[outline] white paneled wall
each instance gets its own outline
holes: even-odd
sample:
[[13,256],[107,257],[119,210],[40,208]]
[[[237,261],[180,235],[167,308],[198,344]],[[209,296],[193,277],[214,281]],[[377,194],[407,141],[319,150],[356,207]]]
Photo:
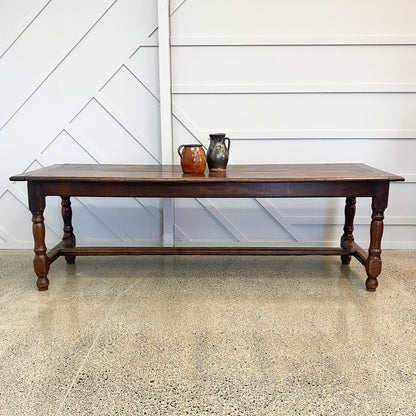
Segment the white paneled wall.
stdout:
[[[73,162],[84,163],[160,163],[160,130],[157,31],[157,0],[51,0],[18,2],[19,7],[12,2],[1,2],[0,26],[3,31],[0,64],[0,144],[0,248],[33,246],[27,202],[25,184],[8,182],[8,177],[14,173],[55,163]],[[148,244],[159,244],[161,233],[161,202],[155,199],[111,199],[77,198],[73,200],[74,220],[78,241],[127,242],[143,240]],[[61,235],[62,223],[58,198],[47,198],[46,220],[48,242],[56,242]]]
[[[416,3],[403,0],[336,0],[261,0],[256,2],[248,0],[186,0],[171,18],[172,42],[174,145],[198,140],[207,146],[209,132],[225,131],[231,139],[230,163],[287,163],[362,162],[406,176],[407,184],[393,184],[391,192],[391,202],[386,214],[384,247],[416,247],[416,77],[416,35],[412,16],[416,15]],[[270,243],[290,242],[338,244],[343,224],[343,201],[336,199],[243,200],[239,201],[206,199],[176,202],[176,244],[211,243],[218,240],[232,244],[254,245],[266,240]],[[367,241],[371,201],[361,198],[357,203],[356,240]],[[195,223],[207,226],[195,228]]]
[[[172,159],[179,164],[175,149],[181,144],[199,141],[208,146],[209,132],[225,131],[232,140],[230,163],[364,162],[406,177],[407,183],[392,185],[390,205],[386,212],[384,247],[416,248],[416,34],[414,26],[416,3],[408,0],[170,0],[170,10],[173,141],[170,137],[168,105],[163,106],[160,114],[159,96],[169,97],[169,91],[159,91],[158,34],[167,40],[169,27],[167,18],[158,32],[158,0],[24,0],[14,2],[0,1],[0,248],[32,247],[32,239],[25,184],[8,182],[10,175],[54,163],[138,163],[155,164]],[[246,245],[290,243],[313,244],[324,242],[337,245],[341,234],[344,201],[336,199],[241,199],[177,199],[175,203],[174,220],[171,226],[176,244],[227,244]],[[158,199],[112,199],[76,198],[73,202],[75,226],[78,242],[126,243],[163,244],[163,205]],[[46,218],[48,243],[56,242],[61,236],[62,223],[58,198],[47,198]],[[370,201],[364,198],[357,203],[356,240],[368,241]],[[169,62],[163,58],[161,71],[165,84],[169,77]],[[165,227],[169,226],[170,217],[165,216]]]

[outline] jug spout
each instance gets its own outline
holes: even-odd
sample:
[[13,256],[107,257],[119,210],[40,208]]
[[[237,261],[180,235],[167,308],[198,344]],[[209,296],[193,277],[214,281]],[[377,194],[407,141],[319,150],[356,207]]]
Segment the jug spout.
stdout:
[[212,133],[214,134],[209,134],[211,140],[212,139],[224,139],[226,135],[225,133]]

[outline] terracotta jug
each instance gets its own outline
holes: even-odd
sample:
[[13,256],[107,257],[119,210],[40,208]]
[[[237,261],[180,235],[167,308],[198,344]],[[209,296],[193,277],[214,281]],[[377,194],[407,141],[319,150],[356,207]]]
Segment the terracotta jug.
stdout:
[[[226,135],[222,133],[217,133],[215,134],[210,134],[210,144],[207,153],[207,160],[208,166],[210,171],[216,172],[220,172],[225,171],[229,159],[230,139],[224,136]],[[226,145],[226,141],[228,141],[228,146]]]
[[203,145],[197,144],[193,144],[189,145],[183,145],[179,146],[177,150],[179,155],[181,159],[181,166],[184,173],[189,173],[200,174],[204,172],[206,167],[206,155],[204,150]]

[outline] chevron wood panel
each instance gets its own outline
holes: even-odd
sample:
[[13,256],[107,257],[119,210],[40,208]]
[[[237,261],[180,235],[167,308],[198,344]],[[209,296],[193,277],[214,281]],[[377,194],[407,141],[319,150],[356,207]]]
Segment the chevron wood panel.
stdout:
[[[304,163],[361,162],[404,175],[408,182],[392,185],[391,202],[386,214],[384,247],[416,247],[416,192],[414,155],[416,151],[416,77],[416,34],[411,16],[416,12],[416,4],[407,1],[373,0],[362,2],[320,0],[289,2],[282,0],[263,0],[255,2],[234,0],[223,1],[185,0],[171,17],[174,148],[183,143],[200,142],[208,147],[209,132],[225,131],[231,139],[230,163]],[[239,245],[256,245],[266,240],[271,244],[299,242],[303,244],[325,243],[337,245],[342,232],[344,201],[336,199],[228,200],[201,199],[194,201],[176,201],[176,244],[214,244],[218,241]],[[356,235],[362,242],[367,242],[371,200],[358,200]]]
[[[9,248],[32,247],[32,239],[25,184],[7,182],[12,173],[56,163],[72,162],[85,163],[160,163],[160,138],[157,67],[157,0],[108,0],[72,1],[56,0],[40,2],[27,0],[7,9],[14,23],[7,28],[0,61],[0,81],[2,92],[0,110],[0,141],[3,150],[0,167],[0,247]],[[159,244],[161,231],[161,202],[157,199],[122,199],[80,198],[73,201],[74,223],[79,241],[126,242],[139,240],[151,244]],[[46,217],[48,242],[55,242],[61,235],[60,200],[52,197],[47,199]]]

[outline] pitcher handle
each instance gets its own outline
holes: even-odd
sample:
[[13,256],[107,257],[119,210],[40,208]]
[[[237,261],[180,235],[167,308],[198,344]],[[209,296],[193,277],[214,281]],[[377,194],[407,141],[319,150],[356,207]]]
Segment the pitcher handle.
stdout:
[[227,140],[228,140],[228,146],[225,147],[227,147],[227,151],[231,150],[230,149],[230,139],[226,137],[224,140],[224,141]]
[[183,155],[183,151],[182,154],[180,150],[186,146],[184,145],[182,145],[178,147],[177,151],[181,159],[182,159]]

